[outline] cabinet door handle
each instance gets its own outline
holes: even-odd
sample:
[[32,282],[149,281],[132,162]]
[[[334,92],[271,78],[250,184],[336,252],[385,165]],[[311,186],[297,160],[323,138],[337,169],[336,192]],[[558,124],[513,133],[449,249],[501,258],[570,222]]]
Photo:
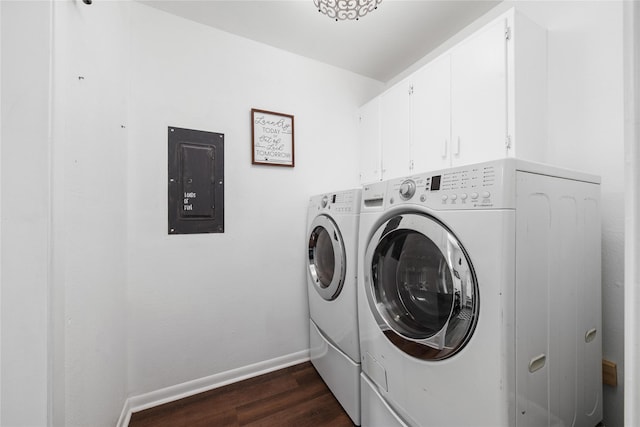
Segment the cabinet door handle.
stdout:
[[458,135],[456,142],[456,149],[454,153],[455,156],[459,156],[460,152],[460,138]]
[[443,148],[442,153],[442,157],[444,160],[447,156],[448,142],[447,138],[444,138]]
[[529,365],[529,373],[533,373],[544,367],[546,363],[546,356],[545,354],[541,354],[537,356],[530,360]]

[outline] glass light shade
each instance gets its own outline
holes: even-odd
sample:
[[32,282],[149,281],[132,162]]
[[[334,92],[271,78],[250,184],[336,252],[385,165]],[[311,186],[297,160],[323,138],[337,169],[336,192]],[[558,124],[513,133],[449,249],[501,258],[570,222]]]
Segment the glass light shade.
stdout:
[[314,0],[314,3],[318,11],[337,21],[342,20],[357,20],[376,9],[383,0]]

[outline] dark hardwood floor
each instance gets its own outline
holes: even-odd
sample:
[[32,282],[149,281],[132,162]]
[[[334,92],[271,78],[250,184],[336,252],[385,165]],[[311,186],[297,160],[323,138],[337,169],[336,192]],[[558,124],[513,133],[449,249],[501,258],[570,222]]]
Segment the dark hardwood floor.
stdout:
[[351,427],[354,425],[313,367],[310,362],[301,364],[256,377],[133,414],[129,423],[129,427],[220,426],[294,426],[298,427],[313,426]]

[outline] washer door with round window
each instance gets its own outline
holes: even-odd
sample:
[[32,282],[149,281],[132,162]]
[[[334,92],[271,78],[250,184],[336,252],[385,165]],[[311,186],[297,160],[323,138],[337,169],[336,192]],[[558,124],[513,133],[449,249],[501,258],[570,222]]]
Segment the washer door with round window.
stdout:
[[471,338],[477,321],[479,306],[478,285],[469,256],[454,234],[439,221],[429,215],[417,213],[408,213],[394,216],[383,223],[374,233],[367,247],[365,255],[365,290],[369,306],[384,335],[398,348],[411,356],[425,360],[442,360],[452,356],[461,350]]
[[340,293],[345,280],[345,268],[346,270],[345,250],[343,240],[339,230],[333,220],[329,217],[325,215],[319,215],[314,220],[311,226],[308,245],[308,268],[310,276],[316,290],[323,299],[330,301],[336,299]]

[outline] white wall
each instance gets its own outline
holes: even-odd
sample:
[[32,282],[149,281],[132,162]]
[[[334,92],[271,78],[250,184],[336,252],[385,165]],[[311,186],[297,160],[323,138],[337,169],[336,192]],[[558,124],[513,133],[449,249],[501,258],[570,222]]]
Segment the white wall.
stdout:
[[640,409],[637,404],[640,399],[640,340],[638,336],[640,329],[640,219],[638,214],[640,207],[640,2],[626,2],[624,6],[625,22],[625,137],[625,214],[625,379],[625,403],[624,408],[626,425],[640,425]]
[[[263,361],[308,350],[307,301],[304,270],[306,205],[310,194],[358,185],[356,108],[381,88],[381,83],[195,23],[137,4],[132,5],[131,69],[128,166],[128,344],[128,394],[137,395]],[[167,235],[167,126],[173,126],[225,133],[225,234]],[[295,168],[251,166],[250,108],[259,108],[295,115]]]
[[50,199],[49,99],[51,7],[48,2],[1,1],[0,5],[1,13],[1,118],[0,203],[1,209],[0,240],[0,303],[0,426],[33,426],[46,425],[48,406],[48,333],[50,264],[49,259]]
[[53,189],[54,315],[53,324],[55,343],[53,378],[54,420],[56,425],[98,427],[115,425],[126,398],[126,285],[127,121],[128,62],[129,20],[127,3],[94,1],[90,7],[79,0],[54,2],[54,152]]
[[[304,222],[309,194],[357,184],[355,108],[381,87],[380,83],[128,2],[95,2],[90,7],[77,0],[58,2],[2,2],[2,348],[1,425],[29,425],[113,426],[127,397],[308,349],[304,276]],[[223,132],[226,136],[226,233],[216,235],[166,236],[167,129],[171,125]],[[290,113],[296,116],[296,165],[294,169],[250,165],[249,109],[255,107]],[[50,42],[54,51],[53,75],[49,66]],[[53,139],[49,138],[49,113],[53,113]]]
[[548,120],[549,124],[548,163],[601,175],[602,220],[603,357],[618,364],[618,388],[604,386],[604,421],[607,426],[623,426],[624,363],[624,119],[623,52],[623,5],[621,1],[555,2],[515,2],[516,7],[548,29]]

